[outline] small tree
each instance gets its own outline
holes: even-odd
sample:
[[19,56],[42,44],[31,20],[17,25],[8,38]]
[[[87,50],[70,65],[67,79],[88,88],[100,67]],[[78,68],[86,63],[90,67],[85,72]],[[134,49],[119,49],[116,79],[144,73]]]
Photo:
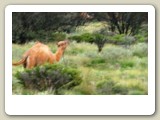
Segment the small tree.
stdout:
[[115,30],[118,30],[119,34],[134,35],[138,32],[142,24],[143,23],[148,21],[148,14],[145,12],[136,13],[134,12],[108,12],[107,14],[108,16],[108,20],[110,24],[111,28],[111,29],[114,33]]
[[147,23],[148,21],[148,13],[146,12],[95,12],[93,13],[92,13],[94,17],[93,18],[94,20],[101,21],[106,21],[110,27],[110,30],[113,32],[118,32],[120,34],[130,35],[134,35],[138,32],[140,28],[143,23]]
[[103,47],[104,47],[104,43],[105,44],[107,40],[106,36],[102,33],[100,32],[96,32],[98,33],[85,33],[81,35],[78,35],[69,37],[69,39],[76,40],[78,42],[87,42],[93,44],[91,43],[95,43],[96,44],[98,48],[98,52],[101,52]]
[[103,47],[104,47],[105,44],[107,40],[105,36],[102,34],[100,34],[96,33],[98,34],[93,34],[94,36],[94,42],[97,46],[98,48],[98,52],[101,52]]

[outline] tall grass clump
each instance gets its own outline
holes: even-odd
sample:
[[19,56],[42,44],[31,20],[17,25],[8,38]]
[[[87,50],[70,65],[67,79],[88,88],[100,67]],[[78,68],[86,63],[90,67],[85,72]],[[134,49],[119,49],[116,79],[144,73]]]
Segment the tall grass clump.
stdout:
[[20,81],[20,82],[24,87],[24,88],[33,90],[42,91],[49,90],[47,89],[55,90],[55,94],[61,94],[59,91],[62,89],[70,89],[80,84],[82,80],[82,79],[78,70],[70,67],[64,67],[64,65],[56,64],[45,64],[47,65],[35,67],[34,69],[30,70],[25,70],[22,72],[17,72],[16,76]]

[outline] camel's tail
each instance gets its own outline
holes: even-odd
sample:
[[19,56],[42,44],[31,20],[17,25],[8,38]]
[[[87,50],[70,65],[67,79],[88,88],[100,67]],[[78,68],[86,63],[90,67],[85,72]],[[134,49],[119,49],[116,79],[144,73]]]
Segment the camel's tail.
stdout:
[[12,63],[12,65],[16,66],[22,64],[26,61],[26,58],[24,58],[19,61],[15,63]]

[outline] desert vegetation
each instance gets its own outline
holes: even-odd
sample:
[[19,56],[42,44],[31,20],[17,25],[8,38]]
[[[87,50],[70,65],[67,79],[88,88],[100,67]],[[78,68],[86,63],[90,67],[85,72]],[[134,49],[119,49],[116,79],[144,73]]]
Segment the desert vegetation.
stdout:
[[[37,37],[41,30],[40,28],[34,28],[32,31],[32,27],[26,27],[25,25],[25,30],[30,32],[26,34],[22,41],[21,37],[22,31],[19,31],[19,35],[14,32],[13,38],[12,53],[12,61],[18,61],[27,50],[33,46],[38,39],[45,44],[51,49],[52,53],[56,53],[57,47],[56,42],[67,38],[71,41],[65,51],[64,55],[58,63],[52,64],[47,63],[43,65],[36,67],[32,69],[26,69],[21,65],[12,67],[12,93],[18,95],[58,95],[56,94],[65,95],[148,95],[148,37],[146,14],[144,13],[134,14],[120,13],[103,13],[104,17],[102,18],[102,13],[87,13],[92,16],[89,18],[91,19],[80,17],[78,13],[71,14],[67,13],[69,19],[72,14],[72,19],[77,19],[77,22],[70,24],[65,23],[65,29],[62,26],[63,21],[59,21],[59,26],[56,24],[51,32],[51,28],[44,26],[42,26],[46,28],[46,32],[43,31],[41,35],[41,39],[39,39],[40,36]],[[38,19],[38,14],[13,13],[18,15],[14,18],[32,15],[33,17],[35,14]],[[132,24],[133,20],[140,20],[139,24],[137,24],[136,30],[131,30],[133,29]],[[64,16],[63,14],[53,13],[58,16],[53,18],[52,17],[51,21],[60,17]],[[18,21],[14,24],[13,20],[14,27],[13,31],[18,25],[23,22]],[[46,15],[51,17],[52,15],[43,13],[42,18]],[[130,21],[130,25],[126,25],[124,21]],[[26,24],[24,18],[23,21],[25,24],[31,25],[31,23],[27,23]],[[121,19],[125,17],[129,19]],[[66,31],[68,28],[71,31]],[[111,22],[114,20],[114,23]],[[36,24],[35,22],[33,26]]]

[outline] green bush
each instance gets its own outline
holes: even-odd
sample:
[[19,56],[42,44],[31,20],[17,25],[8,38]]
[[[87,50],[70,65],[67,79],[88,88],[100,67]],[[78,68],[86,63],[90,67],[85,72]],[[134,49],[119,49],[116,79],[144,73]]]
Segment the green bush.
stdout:
[[78,41],[76,42],[81,42],[82,40],[81,36],[76,35],[74,36],[69,37],[69,39],[74,40]]
[[85,33],[81,35],[81,40],[85,42],[93,43],[94,39],[94,36],[90,33]]
[[104,35],[103,34],[95,33],[85,33],[81,35],[77,35],[69,37],[69,39],[76,40],[78,42],[89,42],[90,43],[97,42],[97,40],[103,40],[104,39]]
[[94,38],[93,34],[89,33],[85,33],[81,35],[77,35],[69,37],[69,39],[76,40],[78,42],[86,42],[93,43],[94,39]]
[[135,35],[135,37],[138,43],[139,42],[147,42],[148,40],[148,38],[140,34],[136,34],[138,35]]
[[75,86],[80,84],[82,80],[80,76],[80,72],[76,69],[69,67],[63,66],[65,65],[55,64],[47,64],[43,66],[34,67],[36,68],[29,70],[25,70],[22,72],[17,72],[16,77],[21,81],[20,83],[24,85],[25,88],[34,90],[43,91],[50,89],[55,90],[57,95],[61,93],[57,92],[61,89],[69,89]]
[[108,42],[113,44],[122,45],[130,45],[134,43],[135,43],[136,40],[135,37],[126,35],[124,34],[117,34],[113,36],[109,36],[108,38],[109,38]]
[[124,40],[125,35],[123,34],[117,34],[113,36],[110,36],[109,38],[109,42],[115,44],[121,44],[125,41]]
[[93,34],[94,40],[95,43],[101,41],[105,39],[105,36],[102,34],[95,33]]

